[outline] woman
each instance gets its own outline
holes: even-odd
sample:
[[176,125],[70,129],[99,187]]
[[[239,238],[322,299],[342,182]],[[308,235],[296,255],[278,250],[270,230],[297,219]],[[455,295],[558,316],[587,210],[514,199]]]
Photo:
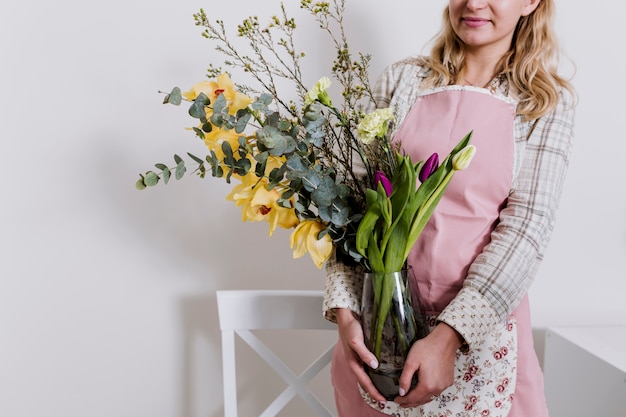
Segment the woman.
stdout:
[[[543,417],[548,415],[543,390],[543,379],[533,347],[527,293],[551,234],[568,161],[573,133],[573,88],[555,72],[559,50],[552,29],[554,0],[450,0],[444,12],[444,28],[436,40],[430,56],[410,59],[390,65],[381,78],[376,89],[378,107],[391,107],[397,111],[393,137],[415,160],[423,160],[435,151],[446,155],[455,143],[471,129],[477,153],[469,169],[455,177],[408,259],[416,273],[419,288],[434,326],[429,336],[413,344],[401,377],[399,395],[389,402],[376,390],[362,366],[377,367],[375,356],[365,348],[358,318],[362,282],[359,273],[337,261],[328,262],[324,309],[327,318],[338,323],[340,341],[336,347],[331,370],[339,416],[480,416]],[[417,372],[419,383],[410,390],[410,381]]]

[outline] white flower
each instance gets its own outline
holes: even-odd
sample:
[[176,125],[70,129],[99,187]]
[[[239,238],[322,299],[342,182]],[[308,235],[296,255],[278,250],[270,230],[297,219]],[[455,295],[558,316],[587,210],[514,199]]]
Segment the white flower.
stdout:
[[313,88],[308,91],[305,97],[305,105],[309,105],[318,99],[322,104],[329,106],[331,105],[330,98],[326,90],[330,87],[331,83],[330,79],[326,77],[321,77],[317,82]]
[[477,148],[473,145],[468,145],[457,153],[452,159],[452,163],[453,169],[458,171],[466,169],[469,165],[474,156]]
[[357,127],[358,136],[362,143],[367,144],[371,143],[376,138],[381,138],[386,135],[389,122],[393,120],[394,116],[390,108],[384,108],[382,109],[378,109],[366,115]]

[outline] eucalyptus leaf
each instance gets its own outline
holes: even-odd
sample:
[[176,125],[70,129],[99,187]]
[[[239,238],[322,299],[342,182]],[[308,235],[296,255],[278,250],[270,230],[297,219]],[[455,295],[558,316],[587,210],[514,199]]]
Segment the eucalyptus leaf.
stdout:
[[[211,123],[207,122],[202,124],[202,132],[208,133],[212,132],[213,128],[213,126]],[[200,137],[204,137],[204,135],[203,135]]]
[[256,132],[256,137],[259,142],[271,155],[280,156],[291,153],[295,150],[296,144],[294,140],[289,136],[283,134],[275,126],[265,126]]
[[139,190],[143,190],[146,189],[146,185],[144,181],[144,179],[142,176],[135,184],[135,188]]
[[170,93],[166,95],[166,96],[163,103],[166,104],[180,105],[182,101],[182,96],[181,91],[179,87],[174,87]]
[[211,155],[207,155],[206,159],[210,166],[211,166],[212,176],[220,178],[223,177],[223,169],[219,164],[219,162],[216,155],[214,151],[211,151]]
[[309,208],[303,204],[300,200],[296,200],[294,207],[297,212],[304,212]]
[[286,169],[284,165],[279,168],[276,168],[271,171],[269,176],[269,180],[272,185],[276,185],[282,182]]
[[290,189],[287,189],[281,196],[281,198],[286,200],[290,199],[295,195],[295,191]]
[[240,133],[244,132],[252,116],[252,114],[246,111],[244,115],[238,116],[237,121],[235,125],[235,129],[236,133],[240,134]]
[[203,140],[204,140],[205,137],[204,132],[202,129],[195,127],[193,127],[193,131],[194,131],[197,137]]
[[169,181],[171,176],[171,172],[169,168],[167,167],[165,167],[162,171],[162,176],[165,184],[168,184]]
[[235,161],[232,148],[229,142],[225,140],[222,144],[222,151],[224,154],[224,163],[231,167],[231,169],[234,165]]
[[146,186],[152,186],[156,185],[159,181],[159,177],[156,173],[152,171],[148,171],[145,176],[144,182]]
[[277,127],[280,131],[285,132],[290,136],[292,136],[291,133],[291,129],[292,123],[287,120],[280,120],[277,125]]
[[339,227],[343,227],[349,223],[350,213],[350,206],[346,205],[344,201],[339,199],[335,199],[333,204],[330,205],[331,211],[331,222]]
[[221,128],[225,130],[229,130],[227,126],[227,119],[224,114],[219,113],[215,113],[211,116],[210,120],[211,124],[219,128]]
[[277,112],[273,111],[267,115],[265,120],[266,126],[271,126],[276,127],[280,120],[280,114]]
[[320,184],[322,180],[318,174],[311,170],[306,173],[307,174],[302,176],[302,179],[304,186],[305,189],[311,192],[317,189]]
[[317,185],[311,196],[313,201],[322,206],[327,206],[332,204],[333,200],[337,195],[335,188],[335,183],[331,178],[327,177],[321,177],[321,181]]
[[200,93],[193,102],[188,111],[189,115],[194,118],[201,119],[205,118],[206,116],[205,106],[209,105],[210,101],[208,97],[204,93]]
[[286,166],[290,169],[289,170],[295,173],[298,173],[299,176],[306,174],[308,171],[308,166],[306,166],[301,158],[296,155],[289,157],[286,162]]
[[204,163],[204,160],[188,152],[187,151],[187,155],[196,162],[201,165]]
[[228,112],[227,101],[223,93],[220,93],[213,104],[213,112],[216,113],[223,113],[227,114]]
[[176,167],[175,172],[175,178],[178,180],[180,180],[184,175],[186,171],[186,167],[184,161],[180,161]]
[[251,164],[250,160],[246,159],[239,159],[236,163],[236,170],[237,174],[242,176],[246,175],[251,168]]

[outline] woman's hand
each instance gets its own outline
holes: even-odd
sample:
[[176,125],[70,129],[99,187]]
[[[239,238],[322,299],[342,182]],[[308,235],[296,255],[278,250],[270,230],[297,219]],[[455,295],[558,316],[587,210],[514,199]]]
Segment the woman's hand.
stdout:
[[[462,344],[460,335],[451,327],[444,323],[439,323],[428,336],[414,343],[410,351],[400,378],[400,395],[393,400],[403,407],[414,407],[432,401],[431,397],[439,395],[454,382],[454,367],[456,355],[456,351]],[[415,373],[418,373],[418,382],[414,389],[409,391],[412,378]]]
[[358,382],[363,389],[368,392],[372,399],[381,403],[387,402],[386,400],[378,391],[367,374],[363,366],[364,363],[375,369],[378,365],[375,355],[367,349],[364,343],[364,337],[360,321],[349,309],[336,309],[336,315],[340,340],[342,344],[346,360],[349,367],[355,376]]

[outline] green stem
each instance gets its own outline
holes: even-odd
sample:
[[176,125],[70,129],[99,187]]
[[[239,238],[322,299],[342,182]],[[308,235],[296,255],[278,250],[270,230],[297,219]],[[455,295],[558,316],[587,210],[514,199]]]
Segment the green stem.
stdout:
[[393,279],[393,274],[381,274],[381,290],[379,302],[378,301],[379,309],[377,316],[376,314],[377,320],[375,329],[374,346],[374,354],[380,359],[382,339],[383,329],[384,329],[385,319],[389,313],[392,301],[395,284],[395,279]]
[[351,142],[354,144],[358,154],[362,161],[364,166],[366,169],[370,185],[374,183],[374,176],[369,161],[362,148],[359,140],[353,134],[348,122],[340,112],[336,108],[329,106],[327,106],[340,122],[340,124],[344,129],[344,131],[351,137]]
[[407,259],[408,255],[427,222],[431,216],[434,209],[450,181],[455,171],[451,170],[447,174],[443,180],[433,192],[426,202],[421,206],[411,224],[408,236],[409,236],[404,253],[404,259]]

